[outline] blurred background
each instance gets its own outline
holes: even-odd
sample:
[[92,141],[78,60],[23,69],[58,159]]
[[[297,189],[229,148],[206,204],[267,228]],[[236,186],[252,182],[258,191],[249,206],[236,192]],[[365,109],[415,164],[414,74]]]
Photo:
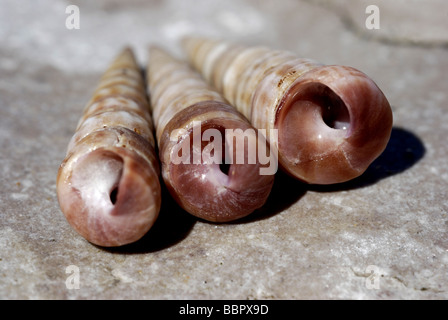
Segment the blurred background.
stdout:
[[[390,58],[385,51],[371,43],[371,39],[391,44],[446,45],[448,40],[446,29],[447,13],[442,0],[421,1],[417,0],[376,1],[354,0],[280,0],[230,0],[226,1],[208,0],[180,0],[78,1],[55,1],[47,0],[27,1],[1,0],[0,19],[0,38],[2,42],[2,54],[10,56],[9,60],[2,59],[3,67],[9,65],[10,69],[17,58],[26,58],[40,63],[54,66],[63,70],[77,72],[100,71],[122,45],[130,45],[137,51],[141,62],[145,62],[147,46],[153,43],[161,44],[177,51],[179,39],[189,34],[235,39],[242,42],[264,44],[274,47],[292,50],[301,55],[328,62],[348,63],[356,56],[362,55],[365,60],[375,60],[370,63],[377,65]],[[365,8],[374,3],[380,10],[380,29],[371,30],[366,28],[367,13]],[[68,29],[65,24],[70,15],[66,10],[72,4],[79,8],[79,29]]]

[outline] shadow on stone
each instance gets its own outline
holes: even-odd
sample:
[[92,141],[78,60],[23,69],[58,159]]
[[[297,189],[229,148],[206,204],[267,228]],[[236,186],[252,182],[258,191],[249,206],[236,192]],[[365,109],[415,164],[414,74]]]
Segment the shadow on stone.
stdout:
[[[330,192],[360,188],[371,185],[382,179],[398,174],[408,169],[424,157],[425,148],[421,140],[408,130],[393,127],[390,140],[385,150],[369,167],[360,177],[344,183],[329,185],[308,185],[288,175],[281,170],[277,172],[272,191],[265,205],[246,217],[226,224],[236,224],[249,223],[269,218],[287,209],[301,198],[308,190],[319,192]],[[144,237],[135,243],[116,248],[102,248],[107,251],[128,254],[155,252],[172,246],[186,238],[197,221],[207,222],[193,216],[181,208],[171,196],[163,183],[162,186],[163,193],[162,208],[158,218],[154,225]]]
[[369,167],[361,176],[350,181],[343,183],[331,185],[312,185],[308,186],[308,190],[323,192],[328,192],[353,189],[365,187],[373,184],[381,180],[405,171],[410,168],[424,157],[426,150],[422,141],[415,135],[406,129],[394,127],[392,130],[389,142],[385,150]]
[[198,219],[181,208],[171,196],[162,181],[162,206],[158,218],[150,230],[137,242],[124,246],[113,248],[102,248],[111,252],[125,254],[131,254],[155,252],[165,249],[172,246],[186,238],[192,229],[192,228]]
[[269,218],[285,210],[301,198],[306,193],[306,185],[302,182],[288,175],[279,169],[276,175],[272,190],[264,206],[254,212],[248,216],[233,222],[229,222],[235,224],[248,223]]

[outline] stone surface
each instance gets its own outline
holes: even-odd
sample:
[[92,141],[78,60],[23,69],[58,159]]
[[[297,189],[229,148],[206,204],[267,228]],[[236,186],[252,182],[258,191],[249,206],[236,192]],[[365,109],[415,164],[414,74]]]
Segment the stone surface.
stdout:
[[[0,299],[448,299],[448,149],[445,141],[448,134],[447,84],[448,9],[443,0],[419,1],[281,1],[196,1],[193,7],[189,1],[51,1],[47,0],[24,2],[3,0],[0,10],[0,248]],[[345,184],[330,186],[305,186],[280,173],[267,206],[245,220],[227,224],[213,224],[197,220],[181,210],[165,195],[159,221],[140,242],[122,248],[105,250],[88,243],[70,228],[58,206],[55,187],[56,173],[81,112],[102,72],[124,44],[132,45],[144,67],[147,45],[158,42],[179,55],[178,39],[188,33],[221,37],[287,49],[328,64],[343,64],[355,67],[370,75],[384,91],[393,107],[394,129],[387,150],[361,177]],[[380,10],[380,30],[368,30],[365,26],[367,4],[376,4]],[[80,7],[80,30],[67,30],[65,9],[71,3]],[[79,289],[70,288],[70,265],[79,271]]]

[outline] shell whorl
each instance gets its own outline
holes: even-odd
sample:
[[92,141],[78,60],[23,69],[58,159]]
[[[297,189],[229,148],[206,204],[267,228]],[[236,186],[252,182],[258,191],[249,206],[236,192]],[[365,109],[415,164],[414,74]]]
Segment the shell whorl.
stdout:
[[148,64],[148,85],[152,108],[152,115],[156,130],[156,136],[158,141],[160,141],[161,135],[167,124],[176,114],[186,108],[203,101],[214,101],[225,102],[221,95],[214,90],[205,82],[198,73],[193,71],[187,64],[173,58],[160,48],[154,46],[150,48],[150,61]]
[[205,220],[223,222],[238,219],[251,213],[264,204],[273,184],[273,175],[260,176],[259,172],[260,164],[231,164],[228,174],[221,171],[219,165],[215,163],[208,163],[203,159],[196,163],[173,163],[172,158],[178,147],[184,143],[188,143],[190,154],[203,156],[205,147],[203,140],[199,148],[189,141],[194,138],[196,130],[202,135],[209,129],[216,130],[222,134],[227,129],[254,129],[246,118],[230,105],[226,101],[220,94],[204,81],[200,74],[195,71],[184,61],[175,58],[163,49],[156,47],[150,47],[147,75],[148,79],[148,90],[150,94],[157,139],[162,167],[162,176],[170,192],[177,201],[186,211]]
[[[188,37],[182,42],[189,61],[223,96],[248,118],[254,127],[266,129],[270,143],[278,147],[279,161],[284,170],[302,181],[318,184],[331,184],[350,180],[362,174],[367,168],[384,150],[389,139],[392,127],[392,112],[389,104],[383,93],[369,77],[354,68],[342,66],[328,66],[312,60],[298,57],[293,53],[264,47],[248,46],[203,38]],[[278,141],[269,135],[272,129],[278,129]]]
[[143,78],[131,49],[125,48],[115,59],[104,73],[92,97],[83,110],[83,114],[77,125],[76,131],[69,143],[66,156],[58,171],[57,184],[58,199],[62,210],[70,224],[89,241],[100,246],[120,246],[137,241],[151,228],[159,213],[161,202],[161,192],[159,178],[159,166],[155,148],[155,140],[153,134],[153,127]]

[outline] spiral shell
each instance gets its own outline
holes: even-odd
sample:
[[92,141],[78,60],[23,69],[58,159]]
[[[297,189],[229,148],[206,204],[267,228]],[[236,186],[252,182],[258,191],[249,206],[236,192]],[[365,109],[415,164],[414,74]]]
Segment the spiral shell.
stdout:
[[[191,65],[201,73],[206,80],[243,114],[248,118],[254,127],[267,129],[267,137],[270,143],[278,148],[279,163],[284,170],[293,176],[305,182],[315,184],[329,184],[345,182],[361,175],[384,150],[389,140],[392,128],[393,118],[390,106],[385,96],[375,83],[366,75],[360,71],[346,66],[327,66],[312,60],[298,57],[292,53],[261,46],[252,47],[210,39],[188,37],[182,43]],[[278,129],[278,140],[269,135],[272,129]]]
[[[264,165],[257,161],[253,162],[231,163],[226,173],[217,161],[211,161],[210,154],[204,152],[211,147],[211,140],[203,140],[208,129],[220,134],[213,139],[224,137],[221,142],[225,144],[227,130],[239,130],[236,135],[242,135],[246,132],[254,132],[254,135],[248,135],[249,143],[244,146],[245,161],[247,159],[249,145],[257,145],[261,140],[267,144],[262,135],[258,135],[246,118],[226,102],[224,98],[207,84],[198,73],[192,70],[186,62],[175,58],[166,51],[157,47],[151,47],[147,71],[148,84],[159,151],[162,168],[162,176],[171,194],[186,211],[205,220],[221,222],[230,221],[246,216],[264,204],[272,187],[274,175],[260,175],[259,171]],[[182,146],[187,146],[182,152],[188,152],[188,158],[181,162],[173,162]],[[226,149],[233,159],[235,149]],[[198,133],[199,143],[194,142]],[[221,155],[219,160],[225,162]]]
[[115,59],[102,77],[91,99],[87,104],[73,136],[68,146],[67,154],[58,171],[57,184],[57,191],[60,207],[73,228],[89,241],[97,245],[108,247],[125,245],[137,241],[150,229],[158,216],[161,204],[160,170],[155,149],[155,142],[148,100],[146,95],[144,80],[131,49],[126,47]]

